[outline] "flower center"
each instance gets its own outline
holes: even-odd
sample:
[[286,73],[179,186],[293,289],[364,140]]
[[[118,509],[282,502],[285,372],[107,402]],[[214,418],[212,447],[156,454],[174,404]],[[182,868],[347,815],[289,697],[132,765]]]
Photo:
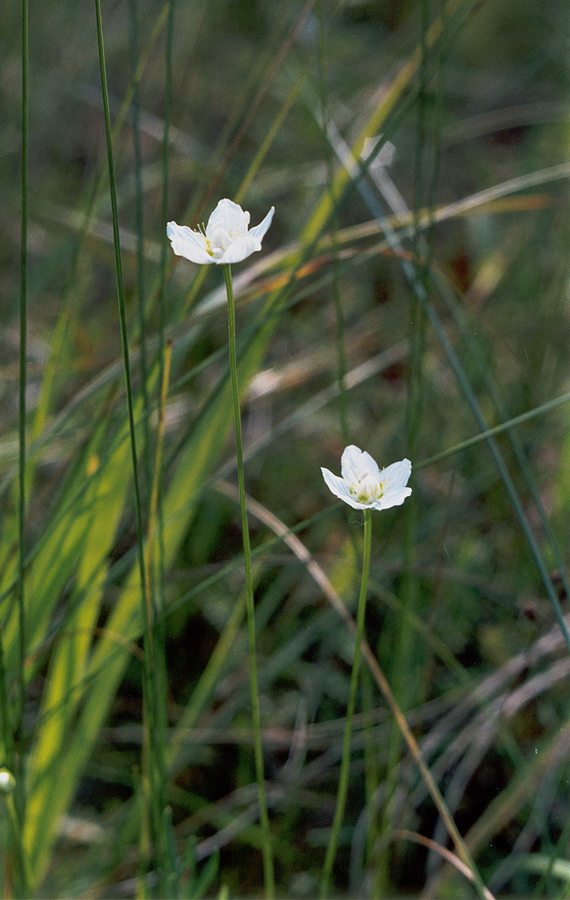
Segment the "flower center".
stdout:
[[373,476],[365,476],[364,478],[350,485],[349,488],[350,493],[358,502],[367,503],[380,499],[384,493],[384,483],[377,481]]
[[220,257],[226,250],[229,246],[244,235],[245,231],[244,227],[240,224],[235,225],[228,224],[227,228],[222,227],[218,227],[209,234],[205,234],[206,245],[206,249],[209,254],[214,257]]
[[[206,252],[211,256],[214,257],[216,256],[216,236],[212,235],[208,236],[207,230],[203,224],[197,224],[197,231],[201,234],[204,239]],[[221,255],[218,251],[218,256]]]

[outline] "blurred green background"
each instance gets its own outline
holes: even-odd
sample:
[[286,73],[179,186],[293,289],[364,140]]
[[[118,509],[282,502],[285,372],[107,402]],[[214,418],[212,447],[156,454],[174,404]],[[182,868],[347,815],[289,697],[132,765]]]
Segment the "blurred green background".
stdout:
[[[227,329],[222,271],[175,259],[165,239],[165,221],[204,223],[221,196],[238,200],[257,225],[272,204],[277,210],[261,252],[234,268],[242,374],[247,490],[264,509],[249,511],[255,562],[259,673],[266,770],[279,897],[314,897],[333,815],[353,640],[311,567],[275,534],[274,516],[295,531],[334,593],[354,613],[360,578],[361,517],[332,500],[319,467],[339,472],[341,451],[349,442],[369,451],[381,466],[407,456],[413,461],[412,499],[403,507],[375,514],[366,635],[487,885],[495,895],[569,896],[568,650],[557,618],[566,612],[570,467],[568,404],[540,408],[568,392],[569,12],[567,2],[526,0],[346,2],[281,0],[173,0],[172,4],[127,0],[102,6],[125,294],[132,359],[145,534],[156,458],[160,375],[166,338],[172,339],[172,367],[166,403],[157,566],[164,609],[168,727],[165,740],[172,896],[263,896],[250,723],[248,666],[238,505],[219,479],[235,484],[235,448],[227,395]],[[134,508],[128,448],[104,118],[94,5],[58,0],[29,8],[29,100],[26,593],[27,617],[23,753],[28,801],[23,847],[30,855],[29,892],[42,897],[122,897],[152,895],[158,888],[143,829],[144,753]],[[467,880],[413,834],[453,847],[368,669],[359,694],[347,810],[334,872],[334,896],[467,896]],[[0,13],[0,351],[1,603],[8,708],[17,705],[16,616],[18,381],[22,136],[21,7],[6,0]],[[3,896],[16,894],[9,803],[2,802]],[[500,425],[493,442],[467,440]],[[10,761],[9,725],[3,722],[5,763]]]

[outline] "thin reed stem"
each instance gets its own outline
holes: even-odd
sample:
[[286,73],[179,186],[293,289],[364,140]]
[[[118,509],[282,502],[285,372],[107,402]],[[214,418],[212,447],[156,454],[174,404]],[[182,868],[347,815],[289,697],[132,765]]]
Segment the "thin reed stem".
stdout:
[[223,264],[223,269],[228,301],[228,327],[230,367],[235,421],[236,441],[237,467],[246,581],[246,602],[248,626],[250,659],[250,673],[255,765],[258,787],[265,891],[268,900],[272,900],[275,894],[274,863],[265,787],[257,673],[256,653],[255,614],[251,552],[245,490],[241,421],[236,345],[235,305],[230,264]]
[[[148,592],[143,538],[140,481],[137,454],[135,418],[129,352],[117,202],[112,133],[108,95],[101,8],[100,0],[95,0],[99,58],[106,136],[107,156],[113,229],[115,266],[123,364],[128,415],[135,501],[136,534],[144,649],[143,672],[143,718],[146,734],[143,743],[143,764],[145,760],[144,746],[148,747],[146,758],[150,793],[149,802],[150,807],[149,814],[152,840],[160,858],[162,843],[162,781],[159,761],[163,755],[160,740],[160,729],[155,727],[160,718],[154,672],[154,656],[152,635],[153,623],[153,611]],[[160,867],[161,859],[155,860]]]
[[166,233],[168,214],[169,160],[170,130],[170,120],[172,89],[172,61],[174,17],[174,0],[170,0],[168,4],[168,14],[166,32],[165,63],[164,108],[164,125],[161,162],[162,168],[162,195],[161,199],[162,235],[160,254],[160,296],[159,319],[159,337],[161,380],[163,376],[162,371],[165,365],[164,354],[164,345],[166,321],[165,298],[168,266],[167,259],[169,244]]
[[170,125],[174,1],[169,0],[166,28],[164,99],[164,127],[162,147],[162,215],[163,219],[160,270],[159,337],[159,369],[161,389],[155,466],[150,500],[148,546],[149,574],[147,583],[149,618],[152,643],[152,653],[150,674],[152,694],[152,722],[154,743],[151,747],[154,757],[150,764],[150,771],[153,775],[155,795],[151,798],[151,807],[154,818],[156,857],[162,873],[162,879],[158,885],[160,894],[170,894],[168,886],[175,876],[176,865],[172,860],[168,839],[171,822],[167,814],[167,801],[166,730],[168,721],[167,700],[168,688],[166,650],[166,627],[164,593],[164,523],[162,497],[162,461],[165,409],[169,385],[172,348],[171,340],[165,341],[166,315],[165,301],[167,264],[167,249],[166,226],[168,202]]
[[28,150],[29,146],[28,73],[28,0],[22,0],[22,148],[21,181],[22,203],[20,259],[20,329],[19,352],[19,454],[18,459],[19,491],[18,514],[19,562],[18,606],[19,610],[19,666],[20,700],[16,731],[20,730],[24,698],[25,622],[25,601],[24,582],[25,552],[24,541],[26,498],[26,396],[27,374],[27,277],[28,255]]
[[323,900],[327,896],[347,798],[351,751],[352,723],[356,701],[365,618],[366,600],[370,567],[372,530],[370,509],[364,509],[364,538],[362,575],[357,615],[355,646],[343,746],[335,813],[321,878],[320,895]]
[[[26,870],[22,848],[22,831],[25,818],[26,796],[23,742],[23,721],[25,698],[25,657],[26,653],[25,540],[26,492],[26,398],[27,376],[27,281],[28,259],[28,171],[29,149],[29,49],[28,0],[22,0],[22,138],[21,193],[20,294],[18,439],[18,576],[17,597],[18,619],[18,650],[17,695],[14,725],[16,791],[14,795],[15,823],[13,844],[16,857],[17,891],[24,897],[27,892]],[[0,677],[4,680],[5,674],[3,670]]]
[[135,78],[138,62],[139,50],[137,4],[136,0],[130,0],[129,5],[131,28],[130,40],[132,91],[132,120],[134,163],[135,213],[137,308],[139,323],[141,386],[144,414],[142,419],[144,438],[144,454],[143,459],[145,475],[145,487],[149,484],[151,479],[150,430],[150,399],[148,393],[148,376],[147,347],[145,323],[145,268],[144,245],[144,216],[142,170],[143,164],[141,142],[140,99],[139,81]]

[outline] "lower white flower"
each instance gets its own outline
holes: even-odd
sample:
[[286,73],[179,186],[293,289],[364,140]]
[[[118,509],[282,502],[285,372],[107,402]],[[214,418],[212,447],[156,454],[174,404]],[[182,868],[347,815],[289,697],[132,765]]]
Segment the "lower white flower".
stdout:
[[167,223],[167,235],[171,242],[174,253],[199,264],[228,264],[242,261],[254,252],[261,250],[261,242],[271,223],[274,212],[273,206],[260,224],[249,230],[250,213],[242,209],[239,205],[228,199],[222,199],[211,214],[205,229],[195,231],[186,226],[181,226],[174,222]]
[[326,468],[321,469],[325,482],[333,494],[355,509],[385,509],[402,504],[412,492],[410,488],[406,486],[411,474],[411,463],[408,458],[392,464],[381,471],[373,458],[366,452],[353,445],[349,445],[344,450],[341,460],[341,477],[335,475]]
[[12,773],[6,768],[0,768],[0,794],[8,794],[12,792],[16,786],[16,780]]

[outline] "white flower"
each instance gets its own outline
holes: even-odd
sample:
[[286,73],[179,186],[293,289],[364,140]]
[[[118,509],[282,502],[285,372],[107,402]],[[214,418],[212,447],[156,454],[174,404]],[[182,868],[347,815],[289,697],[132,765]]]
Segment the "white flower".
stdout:
[[342,477],[338,477],[325,468],[321,469],[325,482],[333,494],[355,509],[385,509],[402,504],[412,491],[406,486],[411,473],[411,463],[408,458],[392,464],[386,468],[381,470],[370,455],[353,445],[348,445],[344,450],[341,460]]
[[5,768],[0,768],[0,794],[7,794],[11,793],[14,789],[16,785],[16,781],[13,775],[10,771]]
[[211,214],[205,230],[195,231],[186,226],[180,226],[174,222],[167,223],[167,235],[171,242],[174,253],[199,264],[226,264],[239,262],[245,259],[252,253],[261,249],[261,242],[271,223],[274,212],[273,206],[261,223],[248,231],[250,213],[242,210],[239,205],[228,199],[222,199]]

